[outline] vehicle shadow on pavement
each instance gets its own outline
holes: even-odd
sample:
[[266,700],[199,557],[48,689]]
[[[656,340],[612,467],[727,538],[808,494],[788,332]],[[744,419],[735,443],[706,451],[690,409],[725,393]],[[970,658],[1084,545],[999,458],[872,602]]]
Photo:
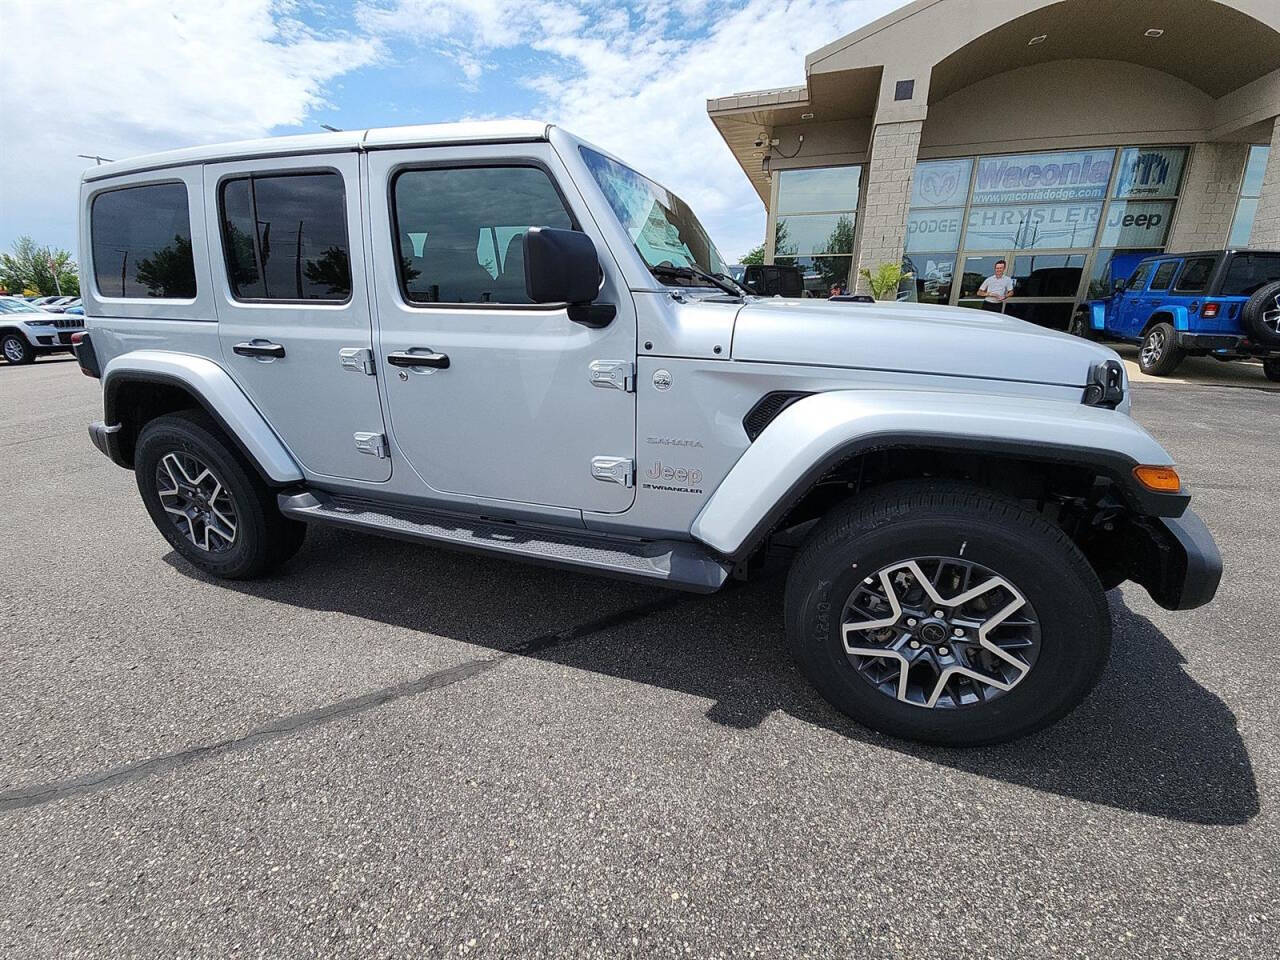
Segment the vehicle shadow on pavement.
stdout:
[[[1182,655],[1149,620],[1130,611],[1118,590],[1110,595],[1115,639],[1110,663],[1093,695],[1074,713],[1048,729],[1012,744],[972,750],[927,747],[881,736],[845,718],[822,700],[797,670],[786,648],[782,616],[783,579],[776,575],[708,597],[675,595],[668,591],[313,527],[302,553],[274,579],[219,585],[276,602],[348,615],[692,695],[713,702],[706,714],[711,723],[742,729],[755,728],[776,710],[853,740],[989,778],[1148,815],[1201,824],[1244,824],[1260,811],[1253,768],[1229,707],[1184,672]],[[562,619],[568,609],[584,624],[605,613],[675,596],[675,603],[620,625],[555,643],[555,634],[575,625]],[[187,576],[208,580],[173,552],[165,560]],[[498,597],[505,608],[499,629],[484,612]],[[521,643],[534,636],[552,637],[551,643]]]

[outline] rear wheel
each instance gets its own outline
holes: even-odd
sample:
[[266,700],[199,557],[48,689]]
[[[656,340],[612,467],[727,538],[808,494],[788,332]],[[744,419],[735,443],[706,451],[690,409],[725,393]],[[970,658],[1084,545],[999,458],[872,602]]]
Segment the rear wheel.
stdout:
[[16,333],[9,332],[0,337],[0,352],[7,363],[14,365],[30,364],[34,361],[35,351],[24,337]]
[[220,578],[249,579],[278,567],[299,550],[305,535],[305,525],[285,518],[276,506],[274,494],[233,448],[216,425],[204,413],[185,411],[153,419],[141,430],[135,453],[135,472],[142,499],[157,528],[173,548],[194,565]]
[[1267,359],[1263,360],[1263,368],[1265,376],[1270,380],[1276,382],[1280,382],[1280,357]]
[[960,483],[915,481],[887,487],[836,509],[818,525],[795,562],[787,583],[786,620],[789,643],[804,673],[833,706],[867,726],[906,739],[956,746],[982,745],[1016,739],[1056,721],[1080,703],[1097,682],[1110,651],[1110,618],[1102,586],[1088,562],[1065,534],[1013,500]]
[[1151,328],[1144,337],[1139,354],[1139,366],[1143,373],[1153,376],[1166,376],[1173,373],[1186,356],[1176,341],[1176,332],[1169,323],[1158,323]]

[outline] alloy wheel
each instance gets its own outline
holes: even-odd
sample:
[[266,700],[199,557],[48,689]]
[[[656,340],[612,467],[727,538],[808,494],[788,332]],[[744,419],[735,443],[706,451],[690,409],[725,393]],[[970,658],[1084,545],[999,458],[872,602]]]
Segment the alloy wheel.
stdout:
[[884,566],[857,585],[844,606],[840,627],[846,655],[863,680],[894,700],[924,708],[953,709],[990,702],[1015,688],[1031,672],[1040,651],[1041,635],[1040,622],[1030,602],[1008,579],[983,566],[960,558],[912,558]]
[[3,347],[3,351],[6,358],[9,362],[16,364],[21,362],[25,356],[25,352],[21,343],[14,337],[8,337],[4,339]]
[[1149,366],[1155,365],[1163,355],[1166,345],[1166,336],[1162,330],[1157,329],[1149,333],[1141,348],[1141,359],[1144,365]]
[[1280,293],[1275,298],[1271,309],[1264,311],[1262,315],[1262,324],[1274,335],[1280,338]]
[[234,499],[220,478],[199,458],[187,452],[169,452],[161,458],[156,468],[157,490],[161,505],[181,534],[197,548],[213,553],[222,552],[232,547],[237,538],[238,516]]

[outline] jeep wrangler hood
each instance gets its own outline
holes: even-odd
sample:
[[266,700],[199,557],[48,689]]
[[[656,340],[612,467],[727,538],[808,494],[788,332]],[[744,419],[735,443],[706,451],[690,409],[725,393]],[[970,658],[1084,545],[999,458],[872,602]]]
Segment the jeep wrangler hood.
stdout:
[[1108,348],[1005,315],[971,309],[892,303],[871,304],[800,300],[752,300],[737,314],[731,354],[734,360],[910,372],[1070,386],[1085,386],[1091,367],[1116,355]]

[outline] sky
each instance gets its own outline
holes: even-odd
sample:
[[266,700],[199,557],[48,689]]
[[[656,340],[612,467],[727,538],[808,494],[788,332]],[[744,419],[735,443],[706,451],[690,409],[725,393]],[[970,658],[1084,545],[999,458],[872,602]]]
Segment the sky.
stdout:
[[317,131],[322,123],[345,129],[404,124],[519,117],[556,123],[610,151],[680,195],[692,206],[730,262],[763,241],[765,216],[762,204],[706,114],[705,99],[750,90],[803,83],[805,54],[901,5],[902,0],[641,0],[627,4],[574,0],[366,0],[344,3],[303,0],[5,0],[6,49],[0,55],[0,251],[21,235],[75,252],[78,180],[90,153],[113,159],[201,143]]

